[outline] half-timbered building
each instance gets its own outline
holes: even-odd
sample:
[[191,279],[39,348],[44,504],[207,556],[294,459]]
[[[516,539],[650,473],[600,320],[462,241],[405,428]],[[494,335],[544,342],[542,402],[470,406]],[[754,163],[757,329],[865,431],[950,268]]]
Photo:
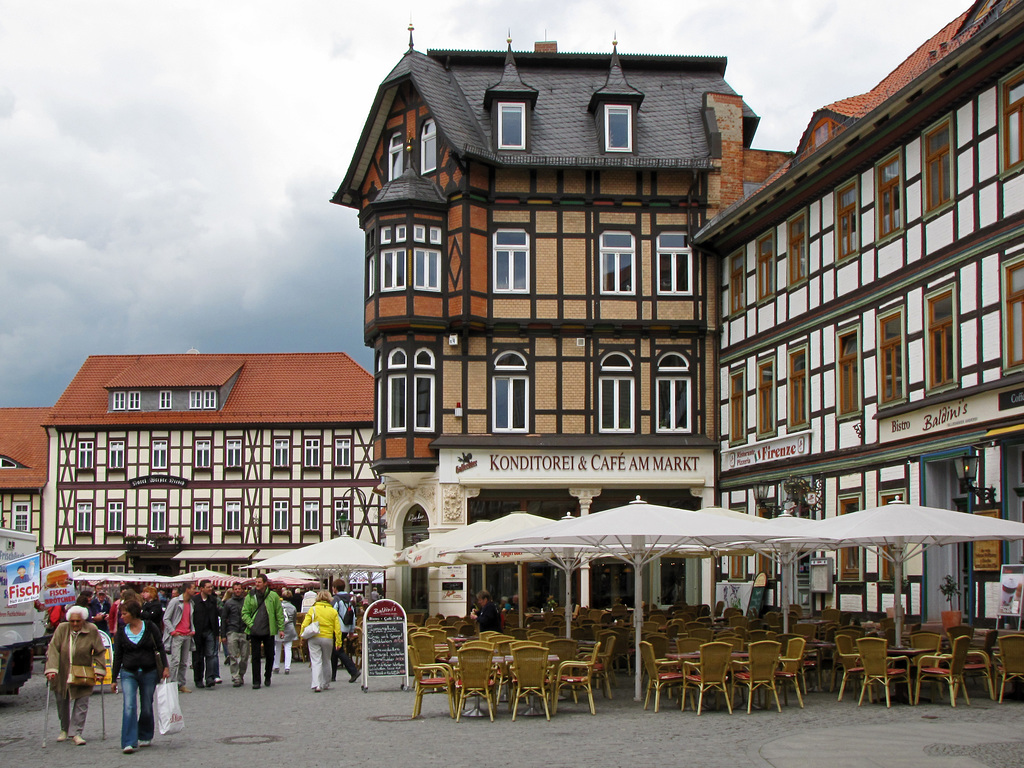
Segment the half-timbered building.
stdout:
[[372,469],[372,376],[345,354],[195,354],[90,356],[45,420],[49,438],[50,481],[46,488],[40,543],[62,559],[73,558],[88,569],[173,574],[202,567],[239,572],[246,565],[283,551],[345,533],[378,542],[380,505]]
[[47,434],[43,425],[50,408],[2,408],[0,412],[0,527],[38,534],[41,524],[43,490],[47,481]]
[[[870,92],[830,104],[814,113],[794,157],[768,184],[705,226],[695,239],[700,249],[719,258],[721,284],[721,487],[723,504],[755,513],[792,503],[814,515],[837,515],[896,499],[1020,520],[1024,494],[1024,95],[1024,5],[1013,0],[977,2],[921,46]],[[1004,546],[984,544],[931,551],[911,570],[909,583],[897,586],[912,612],[934,620],[946,605],[937,588],[947,573],[964,585],[963,608],[968,616],[995,618],[1000,563],[1021,561],[1021,545]],[[891,568],[869,552],[850,547],[835,554],[836,590],[825,598],[844,610],[881,611],[894,604]],[[980,460],[973,488],[960,482],[957,470],[969,456]],[[735,557],[729,575],[745,580],[756,562]],[[772,484],[765,504],[756,501],[752,490],[762,481]]]
[[[365,240],[365,341],[375,351],[376,425],[374,464],[386,487],[388,541],[398,549],[432,533],[521,510],[556,518],[620,505],[639,492],[650,502],[692,509],[714,501],[717,401],[718,270],[691,250],[691,237],[708,218],[743,195],[745,185],[758,186],[785,158],[749,148],[759,119],[725,81],[725,58],[559,53],[555,43],[538,43],[534,51],[420,51],[408,50],[378,90],[348,171],[333,202],[358,209]],[[495,594],[519,594],[510,569],[432,571],[400,569],[388,594],[400,595],[408,607],[463,613],[469,591],[487,585]],[[585,605],[595,599],[632,601],[632,573],[610,562],[583,574],[575,589]],[[667,602],[699,596],[698,567],[663,561],[647,600]],[[523,588],[522,604],[537,605],[559,590],[550,569],[537,565]]]

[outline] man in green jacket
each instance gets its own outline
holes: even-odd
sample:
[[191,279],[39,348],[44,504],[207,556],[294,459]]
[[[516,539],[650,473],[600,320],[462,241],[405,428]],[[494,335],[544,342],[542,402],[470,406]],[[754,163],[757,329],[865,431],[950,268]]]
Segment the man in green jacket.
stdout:
[[284,636],[285,619],[279,594],[269,589],[267,577],[263,572],[255,578],[255,588],[245,598],[242,609],[242,619],[249,635],[253,678],[252,689],[260,689],[260,661],[262,656],[264,662],[264,685],[271,686],[274,652],[274,635]]

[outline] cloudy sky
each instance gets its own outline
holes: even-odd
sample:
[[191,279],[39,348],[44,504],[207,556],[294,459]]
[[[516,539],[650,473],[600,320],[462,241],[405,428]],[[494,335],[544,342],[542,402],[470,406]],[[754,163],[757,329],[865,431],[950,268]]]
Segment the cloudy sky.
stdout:
[[367,366],[371,357],[362,344],[359,257],[362,248],[355,212],[327,202],[343,177],[377,86],[405,51],[411,14],[417,48],[502,49],[510,28],[515,49],[531,50],[535,40],[557,39],[560,51],[607,52],[616,34],[621,52],[728,56],[727,80],[762,118],[754,146],[792,151],[814,108],[869,89],[916,47],[969,5],[968,0],[620,0],[355,2],[351,0],[241,0],[144,2],[140,0],[0,0],[0,406],[52,405],[88,354],[200,352],[346,351]]

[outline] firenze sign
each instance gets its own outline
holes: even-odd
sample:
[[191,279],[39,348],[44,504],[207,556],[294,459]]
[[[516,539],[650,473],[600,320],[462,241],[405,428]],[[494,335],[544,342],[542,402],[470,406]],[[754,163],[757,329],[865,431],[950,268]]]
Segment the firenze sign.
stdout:
[[743,468],[757,464],[784,460],[810,454],[810,445],[811,431],[806,431],[779,438],[764,441],[741,447],[728,451],[723,451],[722,466],[723,471]]
[[710,450],[635,450],[613,451],[591,450],[569,451],[547,451],[527,450],[494,451],[486,449],[472,452],[447,450],[441,452],[441,482],[517,482],[547,480],[559,482],[622,480],[637,483],[649,480],[661,483],[668,481],[712,482],[706,475],[710,470]]

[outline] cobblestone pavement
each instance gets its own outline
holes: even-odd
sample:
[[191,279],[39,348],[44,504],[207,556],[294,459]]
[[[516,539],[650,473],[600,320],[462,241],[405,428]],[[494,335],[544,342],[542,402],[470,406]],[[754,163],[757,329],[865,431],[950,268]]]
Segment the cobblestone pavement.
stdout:
[[760,766],[769,768],[848,767],[1024,768],[1024,701],[996,704],[972,686],[972,706],[924,703],[920,706],[866,704],[860,709],[850,697],[838,704],[835,694],[810,692],[802,711],[792,696],[782,711],[728,712],[680,713],[677,702],[668,701],[658,714],[632,701],[632,682],[621,676],[612,701],[597,695],[597,717],[591,716],[584,703],[563,702],[553,720],[520,717],[513,723],[503,703],[493,725],[487,718],[451,721],[443,696],[425,696],[422,718],[412,722],[413,693],[400,690],[397,679],[371,680],[370,692],[342,681],[321,694],[311,693],[308,665],[295,662],[290,675],[275,674],[272,687],[257,691],[223,685],[181,696],[186,727],[184,733],[155,739],[153,747],[125,756],[119,749],[121,695],[104,695],[107,740],[101,740],[101,703],[99,693],[93,693],[82,748],[54,741],[59,729],[52,704],[46,750],[41,749],[45,696],[41,674],[33,678],[16,697],[0,697],[0,764],[8,767],[145,765],[218,766],[386,766],[411,764],[428,768],[436,766],[629,766],[636,767],[684,764],[706,768]]

